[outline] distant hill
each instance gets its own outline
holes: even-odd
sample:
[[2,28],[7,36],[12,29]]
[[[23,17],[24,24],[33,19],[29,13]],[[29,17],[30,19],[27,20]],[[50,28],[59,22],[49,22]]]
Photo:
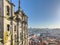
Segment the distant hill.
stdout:
[[29,34],[36,34],[47,33],[45,32],[51,33],[49,34],[55,36],[60,37],[60,28],[51,29],[45,28],[39,29],[41,28],[29,28],[28,31],[29,29]]

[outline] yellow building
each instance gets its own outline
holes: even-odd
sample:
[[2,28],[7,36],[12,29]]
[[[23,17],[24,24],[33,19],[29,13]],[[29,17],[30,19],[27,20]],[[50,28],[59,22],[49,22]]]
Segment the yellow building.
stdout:
[[28,18],[24,12],[20,9],[20,0],[18,0],[19,6],[18,5],[18,9],[15,13],[14,10],[15,5],[9,0],[0,0],[0,42],[4,45],[28,45]]

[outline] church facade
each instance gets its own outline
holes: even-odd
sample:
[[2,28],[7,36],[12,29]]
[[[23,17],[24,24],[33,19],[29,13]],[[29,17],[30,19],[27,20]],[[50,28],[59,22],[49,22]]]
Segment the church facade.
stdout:
[[23,12],[24,11],[20,9],[20,0],[18,0],[19,6],[18,5],[18,9],[15,13],[14,8],[15,6],[11,1],[7,0],[0,0],[0,42],[4,45],[28,45],[28,16]]

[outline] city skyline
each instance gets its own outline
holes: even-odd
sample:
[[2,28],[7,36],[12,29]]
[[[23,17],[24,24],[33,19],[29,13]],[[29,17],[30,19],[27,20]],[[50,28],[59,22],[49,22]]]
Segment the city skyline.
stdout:
[[[28,19],[29,27],[38,28],[60,28],[60,23],[59,25],[60,21],[60,0],[21,0],[21,6],[22,10],[26,13],[27,16],[28,14]],[[17,10],[18,6],[18,0],[13,0],[13,3],[17,5],[15,8],[15,12]]]

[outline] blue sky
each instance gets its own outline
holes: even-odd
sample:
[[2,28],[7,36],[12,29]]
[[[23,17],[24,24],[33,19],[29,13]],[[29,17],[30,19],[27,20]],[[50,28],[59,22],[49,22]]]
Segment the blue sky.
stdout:
[[[22,9],[26,14],[29,18],[28,19],[28,26],[30,27],[43,28],[60,28],[60,0],[21,0],[21,7]],[[13,3],[16,5],[15,10],[16,11],[18,7],[18,0],[13,0]]]

